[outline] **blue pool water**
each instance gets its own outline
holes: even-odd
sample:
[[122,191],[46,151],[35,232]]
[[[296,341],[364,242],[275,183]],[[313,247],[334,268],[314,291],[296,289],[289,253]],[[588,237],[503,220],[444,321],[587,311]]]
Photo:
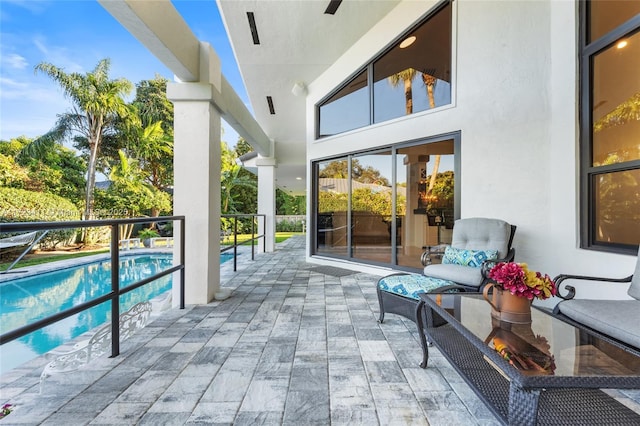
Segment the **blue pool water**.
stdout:
[[[102,261],[50,272],[0,283],[0,333],[4,333],[108,293],[111,286],[111,275],[110,259]],[[16,340],[0,346],[0,374],[51,350],[91,329],[103,324],[110,319],[111,308],[108,301],[93,308],[70,317]],[[172,267],[172,256],[168,254],[153,254],[149,255],[122,256],[120,260],[120,284],[121,288]],[[172,281],[171,276],[167,276],[120,296],[120,311],[124,312],[136,303],[153,298],[171,289]],[[221,263],[233,257],[222,253]]]

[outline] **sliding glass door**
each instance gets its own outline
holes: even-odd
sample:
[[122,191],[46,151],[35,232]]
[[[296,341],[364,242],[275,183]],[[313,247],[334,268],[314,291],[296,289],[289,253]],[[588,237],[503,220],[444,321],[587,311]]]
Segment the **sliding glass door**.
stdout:
[[459,217],[459,203],[455,177],[459,170],[459,133],[447,136],[399,145],[382,150],[358,153],[314,163],[314,254],[332,257],[350,259],[364,263],[398,266],[402,269],[417,270],[421,268],[420,258],[425,246],[450,243],[454,219]]

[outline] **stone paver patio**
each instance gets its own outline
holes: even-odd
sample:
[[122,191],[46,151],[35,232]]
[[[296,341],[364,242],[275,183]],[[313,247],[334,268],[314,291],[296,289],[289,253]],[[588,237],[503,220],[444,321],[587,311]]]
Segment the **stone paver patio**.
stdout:
[[[25,424],[61,425],[112,424],[178,425],[183,424],[224,425],[340,425],[344,424],[391,425],[490,425],[499,423],[435,348],[431,353],[427,370],[418,367],[421,355],[414,323],[395,315],[387,315],[384,325],[376,323],[378,308],[375,286],[378,276],[361,273],[343,274],[304,263],[304,237],[294,237],[278,245],[276,252],[257,255],[255,262],[240,255],[238,272],[234,273],[231,265],[224,264],[221,268],[223,286],[232,289],[232,297],[206,305],[166,311],[122,345],[122,354],[114,359],[103,357],[72,373],[56,375],[47,379],[40,394],[39,377],[47,358],[41,357],[1,376],[0,403],[14,404],[15,411],[1,421],[0,425]],[[612,391],[615,397],[640,413],[639,391]]]

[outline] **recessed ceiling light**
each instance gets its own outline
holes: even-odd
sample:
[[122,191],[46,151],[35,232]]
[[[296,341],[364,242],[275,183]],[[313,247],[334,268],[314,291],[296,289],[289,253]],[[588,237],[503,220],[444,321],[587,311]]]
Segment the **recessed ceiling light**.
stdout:
[[629,43],[625,40],[622,40],[618,42],[616,46],[619,49],[621,49],[627,46],[628,44]]
[[400,43],[399,47],[401,48],[405,48],[408,47],[413,44],[416,40],[416,36],[410,36],[408,37]]
[[260,43],[256,25],[255,20],[254,13],[252,12],[247,12],[247,16],[252,37],[254,45],[259,45]]
[[334,15],[336,12],[342,1],[343,0],[330,0],[329,4],[324,12],[325,14],[329,14]]
[[296,180],[302,180],[302,177],[296,177]]
[[267,98],[268,108],[271,115],[275,115],[275,111],[272,97],[267,95],[266,100]]

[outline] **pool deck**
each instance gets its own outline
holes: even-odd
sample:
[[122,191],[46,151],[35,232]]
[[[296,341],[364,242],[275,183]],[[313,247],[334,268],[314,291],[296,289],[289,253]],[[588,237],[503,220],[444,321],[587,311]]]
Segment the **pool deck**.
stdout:
[[[244,255],[239,257],[238,272],[233,272],[232,261],[221,265],[221,282],[233,293],[229,299],[199,306],[168,310],[122,344],[121,355],[115,358],[100,358],[74,372],[56,375],[45,380],[40,394],[39,377],[47,358],[40,357],[0,376],[0,404],[11,403],[16,409],[0,422],[0,426],[19,424],[48,425],[123,424],[175,425],[184,424],[219,425],[353,425],[491,425],[499,423],[437,350],[431,349],[428,369],[418,368],[421,357],[415,324],[396,315],[387,315],[384,324],[377,324],[378,305],[375,287],[378,276],[309,264],[304,260],[304,237],[296,236],[278,244],[275,252],[257,255],[255,261]],[[609,391],[623,403],[640,413],[640,391]]]

